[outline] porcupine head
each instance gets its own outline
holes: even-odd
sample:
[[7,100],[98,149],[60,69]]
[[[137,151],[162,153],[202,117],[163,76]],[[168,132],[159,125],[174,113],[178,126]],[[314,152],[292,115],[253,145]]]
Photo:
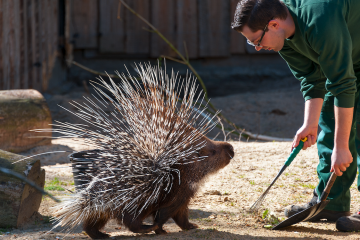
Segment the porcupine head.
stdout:
[[[57,226],[62,226],[68,231],[80,224],[91,238],[106,238],[110,236],[100,231],[110,219],[115,219],[134,233],[147,233],[153,231],[158,234],[166,233],[163,229],[163,224],[171,217],[181,229],[190,229],[198,227],[188,221],[188,203],[198,189],[201,182],[209,175],[226,166],[234,155],[233,147],[229,143],[210,140],[204,135],[218,123],[213,116],[205,111],[207,105],[202,94],[197,94],[196,80],[190,76],[180,79],[173,71],[169,77],[161,67],[148,64],[138,64],[136,70],[139,75],[136,79],[128,71],[127,75],[116,72],[122,81],[116,83],[110,78],[106,81],[100,77],[97,82],[92,82],[96,94],[91,98],[85,97],[85,103],[71,102],[78,110],[72,113],[83,120],[84,124],[57,123],[54,127],[54,131],[62,133],[67,137],[77,138],[96,147],[96,149],[77,153],[80,157],[74,158],[73,167],[75,173],[77,167],[86,165],[86,170],[78,173],[75,180],[79,182],[75,196],[56,207],[54,217]],[[153,224],[145,225],[142,221],[150,215],[153,219]],[[76,162],[76,158],[83,161]]]

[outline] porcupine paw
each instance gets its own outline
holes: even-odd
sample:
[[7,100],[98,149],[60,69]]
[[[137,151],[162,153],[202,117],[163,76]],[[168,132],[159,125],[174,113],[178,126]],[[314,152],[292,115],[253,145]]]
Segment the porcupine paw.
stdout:
[[188,230],[192,229],[196,229],[200,227],[198,225],[193,223],[189,223],[186,229]]
[[155,233],[161,235],[167,234],[167,233],[164,229],[160,228],[156,230],[155,229]]
[[110,237],[110,235],[108,234],[103,233],[97,230],[87,230],[86,232],[89,237],[93,239],[105,239]]

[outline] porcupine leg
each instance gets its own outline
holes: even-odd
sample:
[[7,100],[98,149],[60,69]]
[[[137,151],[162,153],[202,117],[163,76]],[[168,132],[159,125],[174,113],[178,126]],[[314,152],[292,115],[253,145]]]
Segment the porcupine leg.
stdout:
[[194,224],[189,222],[189,215],[187,206],[180,208],[176,214],[172,217],[173,219],[179,227],[183,230],[188,230],[198,228],[198,225]]
[[141,215],[139,216],[135,219],[133,219],[133,215],[129,214],[125,214],[124,217],[119,216],[118,218],[118,222],[122,222],[125,226],[129,228],[129,230],[135,233],[148,233],[157,229],[158,229],[158,225],[157,224],[151,225],[144,225],[143,222],[144,217]]
[[167,232],[162,228],[164,223],[171,217],[171,210],[168,208],[162,208],[164,209],[159,209],[159,210],[153,213],[154,219],[154,223],[158,225],[159,228],[156,230],[155,231],[156,234],[167,234]]
[[102,239],[109,238],[110,236],[110,235],[100,232],[99,230],[103,228],[107,222],[108,220],[107,218],[103,218],[99,217],[94,223],[94,220],[89,218],[90,219],[85,220],[85,221],[83,224],[83,229],[88,235],[90,237],[93,239]]
[[[154,222],[160,227],[154,232],[157,234],[166,234],[167,232],[162,228],[164,223],[171,217],[172,217],[178,226],[183,230],[188,230],[197,228],[199,227],[195,224],[190,223],[188,219],[188,211],[187,204],[183,205],[185,206],[174,210],[174,208],[172,207],[160,209],[155,213],[154,214]],[[175,215],[174,211],[176,211]]]

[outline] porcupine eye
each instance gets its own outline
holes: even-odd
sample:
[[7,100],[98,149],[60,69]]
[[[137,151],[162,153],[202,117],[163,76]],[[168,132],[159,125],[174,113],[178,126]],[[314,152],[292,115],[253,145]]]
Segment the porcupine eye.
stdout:
[[215,155],[216,154],[216,150],[212,150],[212,155]]

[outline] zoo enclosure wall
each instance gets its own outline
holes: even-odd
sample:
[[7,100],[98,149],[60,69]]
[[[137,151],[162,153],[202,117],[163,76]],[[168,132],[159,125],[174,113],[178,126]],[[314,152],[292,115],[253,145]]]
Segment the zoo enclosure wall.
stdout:
[[[73,51],[81,51],[85,57],[118,58],[157,58],[162,55],[176,57],[175,53],[170,48],[157,34],[144,30],[149,28],[141,20],[119,4],[119,0],[0,0],[0,57],[0,89],[21,89],[32,88],[43,92],[47,90],[52,72],[56,56],[60,56],[64,64],[64,59],[73,59]],[[244,37],[230,28],[231,23],[238,0],[125,0],[129,5],[151,23],[185,55],[184,41],[190,59],[228,59],[236,55],[249,55],[258,54],[253,47],[247,45]],[[268,52],[259,51],[260,54]]]
[[42,91],[47,89],[58,48],[58,16],[59,6],[58,1],[50,0],[0,0],[0,89],[24,89],[31,88]]

